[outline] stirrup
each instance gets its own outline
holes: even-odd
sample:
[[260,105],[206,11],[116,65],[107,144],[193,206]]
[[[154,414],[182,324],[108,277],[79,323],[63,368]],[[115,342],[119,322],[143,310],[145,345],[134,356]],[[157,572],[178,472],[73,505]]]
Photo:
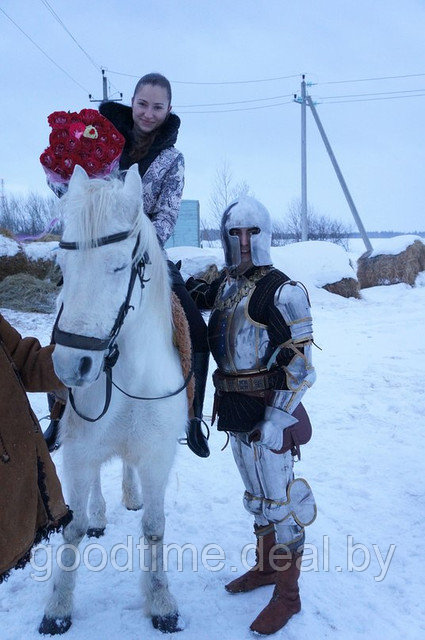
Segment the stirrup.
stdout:
[[[210,452],[208,444],[208,440],[210,436],[210,429],[204,420],[194,416],[189,422],[186,431],[186,436],[178,439],[179,444],[187,445],[194,454],[200,457],[205,458],[209,456]],[[208,434],[205,436],[202,431],[201,424],[205,425]]]
[[43,435],[45,442],[50,453],[58,449],[62,444],[58,441],[59,419],[53,419],[50,423]]

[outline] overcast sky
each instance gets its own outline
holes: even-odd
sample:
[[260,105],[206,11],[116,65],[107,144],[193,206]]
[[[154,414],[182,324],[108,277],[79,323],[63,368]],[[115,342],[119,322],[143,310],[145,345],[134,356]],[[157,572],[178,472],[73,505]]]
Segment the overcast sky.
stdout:
[[[76,110],[97,105],[88,101],[88,93],[102,97],[101,66],[106,68],[112,92],[122,91],[125,103],[129,105],[136,78],[150,71],[160,71],[172,81],[174,111],[183,119],[177,146],[184,154],[187,166],[184,198],[200,200],[202,216],[208,215],[208,203],[216,170],[227,160],[235,182],[246,181],[257,198],[267,206],[275,218],[284,217],[290,202],[300,197],[301,182],[300,139],[300,106],[290,98],[300,91],[301,74],[305,73],[324,127],[366,229],[408,231],[425,230],[425,151],[424,147],[425,67],[424,55],[425,1],[415,0],[105,0],[0,0],[0,7],[62,70],[57,67],[0,11],[0,78],[1,82],[0,171],[7,192],[33,190],[48,193],[39,156],[48,143],[47,115],[55,110]],[[311,114],[307,112],[308,174],[308,199],[317,211],[355,226]],[[78,43],[73,40],[49,10],[50,5]],[[265,82],[247,81],[294,76]],[[387,76],[406,76],[384,80]]]

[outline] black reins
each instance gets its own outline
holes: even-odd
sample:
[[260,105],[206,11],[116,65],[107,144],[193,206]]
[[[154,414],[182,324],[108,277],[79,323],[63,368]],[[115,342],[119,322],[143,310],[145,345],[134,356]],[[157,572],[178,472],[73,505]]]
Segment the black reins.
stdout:
[[[159,400],[175,396],[186,388],[193,374],[193,367],[191,367],[188,375],[181,386],[172,393],[155,397],[145,397],[129,394],[115,383],[112,378],[112,370],[119,358],[119,351],[116,341],[129,310],[135,308],[130,304],[135,283],[138,277],[142,290],[148,280],[144,279],[145,264],[151,264],[147,252],[137,263],[135,259],[140,242],[140,235],[138,235],[132,253],[132,264],[129,282],[125,299],[120,308],[116,319],[108,337],[104,339],[81,335],[61,330],[59,326],[59,320],[63,311],[63,303],[54,324],[52,339],[55,344],[77,349],[92,351],[108,351],[105,356],[103,369],[106,381],[105,400],[102,412],[95,418],[91,418],[79,412],[75,405],[75,400],[71,389],[69,387],[69,399],[72,407],[79,417],[90,422],[95,422],[101,419],[108,411],[111,400],[113,386],[127,397],[139,400]],[[94,248],[122,241],[131,236],[131,231],[107,235],[91,242],[87,248]],[[80,245],[76,242],[68,242],[60,240],[59,247],[66,250],[80,250]]]

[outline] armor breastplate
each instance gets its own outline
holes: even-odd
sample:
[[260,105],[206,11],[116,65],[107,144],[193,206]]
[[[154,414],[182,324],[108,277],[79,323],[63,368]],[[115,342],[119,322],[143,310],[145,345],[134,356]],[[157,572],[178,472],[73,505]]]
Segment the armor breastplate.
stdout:
[[269,344],[269,338],[266,326],[258,323],[251,319],[248,313],[248,305],[257,281],[265,274],[260,271],[252,279],[240,278],[229,284],[225,283],[218,293],[208,325],[208,340],[211,351],[220,371],[229,374],[248,374],[266,370],[266,364],[271,355],[272,350]]

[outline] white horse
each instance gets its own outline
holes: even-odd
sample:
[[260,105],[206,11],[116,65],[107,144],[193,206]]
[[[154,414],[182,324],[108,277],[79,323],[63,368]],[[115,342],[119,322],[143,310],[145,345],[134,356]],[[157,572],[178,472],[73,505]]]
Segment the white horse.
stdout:
[[68,498],[74,517],[64,531],[64,541],[69,545],[61,556],[64,569],[56,567],[53,579],[53,587],[39,631],[43,634],[61,634],[70,628],[76,571],[66,570],[74,564],[75,552],[87,529],[88,523],[87,509],[90,488],[96,485],[102,463],[116,455],[139,473],[144,503],[142,526],[147,571],[143,580],[146,604],[154,627],[167,633],[181,630],[177,604],[170,592],[163,566],[164,496],[170,468],[174,457],[178,435],[184,432],[187,414],[187,401],[180,361],[172,339],[172,318],[167,264],[150,220],[143,214],[141,181],[135,164],[127,173],[125,181],[90,179],[82,168],[76,166],[67,194],[61,199],[64,221],[64,231],[59,250],[59,261],[64,277],[61,308],[54,331],[55,350],[53,358],[56,375],[72,390],[61,425],[64,472],[68,490]]
[[[100,466],[93,481],[90,491],[88,505],[88,523],[87,536],[99,538],[103,536],[107,524],[106,511],[106,503],[102,492]],[[123,460],[122,471],[122,502],[126,509],[132,511],[137,511],[142,508],[143,503],[138,481],[137,468],[131,465],[125,460]]]

